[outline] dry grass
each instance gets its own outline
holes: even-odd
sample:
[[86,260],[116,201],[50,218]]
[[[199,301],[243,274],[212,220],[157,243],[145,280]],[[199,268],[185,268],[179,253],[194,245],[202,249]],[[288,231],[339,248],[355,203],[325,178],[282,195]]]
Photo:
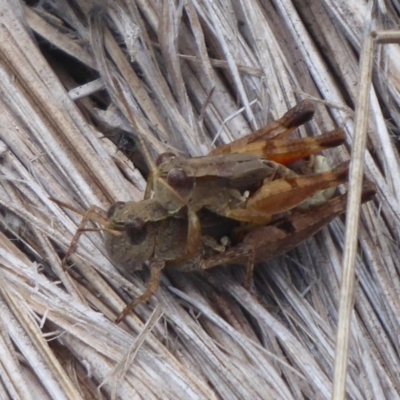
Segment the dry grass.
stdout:
[[[171,148],[191,156],[206,154],[218,131],[221,143],[237,138],[274,119],[303,98],[313,98],[318,106],[315,121],[307,125],[307,135],[316,135],[341,125],[347,130],[348,144],[326,154],[334,165],[348,158],[354,130],[353,112],[358,90],[358,62],[366,6],[359,1],[305,2],[225,1],[148,2],[116,0],[98,9],[92,1],[44,0],[35,9],[14,0],[5,0],[0,6],[0,96],[1,180],[0,203],[3,216],[0,253],[1,283],[0,398],[85,398],[240,399],[325,399],[331,397],[344,229],[343,219],[338,219],[294,251],[257,268],[253,294],[243,289],[243,272],[219,268],[207,276],[168,274],[155,298],[139,307],[121,327],[111,322],[129,299],[144,290],[143,276],[128,280],[119,274],[105,256],[100,234],[93,233],[82,236],[72,270],[63,272],[60,261],[81,218],[49,201],[50,195],[83,210],[93,203],[105,209],[116,200],[140,199],[146,183],[139,172],[106,136],[123,133],[134,143],[134,134],[107,94],[110,76],[123,76],[136,119],[154,155]],[[394,45],[379,48],[375,64],[365,175],[380,189],[375,201],[362,208],[356,269],[355,306],[352,318],[347,391],[349,399],[398,398],[399,378],[400,285],[399,270],[400,169],[396,146],[399,126],[400,50]],[[398,15],[382,1],[373,13],[373,29],[393,28],[398,22]],[[132,151],[134,161],[140,164],[140,155]]]

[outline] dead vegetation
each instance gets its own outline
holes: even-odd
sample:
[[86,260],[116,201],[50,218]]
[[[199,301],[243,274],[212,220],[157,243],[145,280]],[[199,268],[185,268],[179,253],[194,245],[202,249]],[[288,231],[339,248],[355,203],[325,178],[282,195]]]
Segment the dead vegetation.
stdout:
[[[247,399],[325,399],[331,397],[345,219],[338,219],[299,248],[256,269],[253,293],[243,289],[244,271],[220,268],[205,276],[175,273],[166,275],[155,298],[139,307],[120,327],[112,322],[130,298],[143,292],[145,273],[122,277],[106,257],[100,233],[83,235],[69,271],[61,269],[61,260],[81,218],[49,201],[50,195],[83,210],[93,203],[105,209],[115,200],[139,200],[145,187],[145,166],[135,143],[135,135],[107,89],[112,75],[123,77],[137,123],[145,135],[154,156],[169,148],[191,157],[208,153],[216,136],[218,144],[229,142],[277,118],[304,97],[317,103],[317,116],[299,134],[316,135],[342,125],[346,130],[348,145],[326,153],[333,165],[348,159],[354,130],[354,108],[359,88],[358,62],[368,8],[362,1],[304,2],[234,1],[92,1],[44,0],[29,6],[19,1],[7,0],[1,4],[0,46],[1,232],[1,393],[12,398],[78,398]],[[364,174],[378,185],[377,199],[362,208],[356,269],[355,300],[348,359],[347,396],[353,399],[396,398],[400,375],[399,350],[400,293],[399,266],[400,173],[398,152],[400,68],[399,45],[387,45],[376,52]],[[372,12],[372,30],[397,27],[398,11],[382,0]]]

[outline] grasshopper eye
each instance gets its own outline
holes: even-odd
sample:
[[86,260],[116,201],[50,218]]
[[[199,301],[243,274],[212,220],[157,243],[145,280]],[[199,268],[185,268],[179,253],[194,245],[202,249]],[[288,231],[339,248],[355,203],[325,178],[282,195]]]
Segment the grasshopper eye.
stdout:
[[188,177],[186,173],[183,169],[179,168],[173,168],[168,172],[167,179],[168,184],[175,189],[179,190],[186,189],[190,189],[192,188],[194,184],[194,180],[192,177]]
[[141,243],[146,238],[147,234],[147,227],[145,223],[142,219],[134,217],[129,219],[125,222],[125,231],[131,243],[131,244],[136,245]]
[[159,155],[156,161],[156,166],[158,166],[166,162],[170,161],[175,158],[176,158],[176,155],[174,153],[170,152],[166,152]]
[[107,218],[109,219],[113,217],[115,215],[116,211],[120,209],[121,207],[125,205],[125,202],[119,201],[111,205],[107,212]]

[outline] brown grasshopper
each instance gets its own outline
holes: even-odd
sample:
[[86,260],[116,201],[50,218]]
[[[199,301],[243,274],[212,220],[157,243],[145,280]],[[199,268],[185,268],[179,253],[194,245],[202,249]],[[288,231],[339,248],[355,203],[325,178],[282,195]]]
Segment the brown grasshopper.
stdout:
[[[115,322],[120,322],[136,306],[151,297],[158,289],[163,268],[185,271],[206,270],[222,264],[242,264],[247,266],[247,284],[251,277],[254,264],[285,253],[316,233],[337,216],[346,211],[347,195],[340,195],[306,210],[297,210],[266,225],[246,227],[237,243],[226,247],[220,245],[216,239],[223,237],[229,232],[240,226],[236,221],[212,215],[214,225],[206,227],[210,230],[220,230],[218,235],[208,235],[204,232],[199,250],[195,257],[188,258],[185,249],[188,227],[186,218],[170,217],[151,221],[138,225],[137,221],[138,215],[154,215],[161,210],[161,217],[164,212],[161,205],[152,199],[137,203],[133,202],[117,203],[111,207],[108,213],[108,227],[111,231],[105,231],[105,244],[110,257],[118,264],[126,267],[133,260],[151,260],[150,269],[151,275],[145,292],[125,308]],[[375,193],[374,185],[366,184],[363,193],[363,202],[370,200]],[[121,236],[115,235],[114,231],[120,232]],[[200,216],[201,224],[206,220]]]
[[[180,158],[168,153],[160,156],[157,165],[157,169],[150,177],[148,186],[146,190],[146,198],[150,197],[149,192],[154,190],[154,196],[165,208],[178,210],[187,205],[195,212],[205,208],[222,216],[247,222],[251,222],[256,218],[263,218],[276,212],[265,207],[258,210],[261,204],[253,201],[247,202],[245,207],[237,210],[238,206],[243,200],[242,194],[261,182],[268,179],[275,182],[269,189],[273,191],[272,186],[278,188],[277,178],[285,179],[292,172],[282,167],[300,159],[304,158],[328,148],[342,144],[345,138],[342,130],[338,129],[316,138],[309,138],[288,140],[283,138],[307,121],[312,118],[314,111],[313,105],[309,102],[303,101],[289,111],[279,120],[258,131],[228,145],[214,150],[206,157],[186,158]],[[184,204],[178,204],[170,205],[175,201],[170,199],[171,187],[184,199]],[[305,184],[305,196],[296,196],[299,203],[312,196],[312,189]],[[166,183],[169,190],[165,191],[166,185],[157,184],[159,180]],[[328,180],[322,178],[317,185],[323,182],[328,185]],[[290,203],[286,205],[289,209],[293,207]],[[263,195],[261,191],[258,196],[258,200]],[[272,135],[275,140],[268,140]],[[242,146],[235,146],[238,141]],[[319,190],[324,190],[323,183]]]
[[[207,269],[223,263],[245,263],[248,267],[248,280],[251,275],[254,262],[279,254],[295,246],[313,234],[346,208],[343,200],[327,201],[307,212],[297,212],[287,215],[281,214],[296,208],[322,190],[339,185],[347,180],[347,165],[342,165],[331,171],[298,176],[284,165],[340,144],[344,141],[344,133],[340,130],[315,138],[289,140],[284,138],[303,123],[312,118],[313,108],[310,102],[303,102],[288,112],[284,117],[251,135],[215,150],[209,156],[186,159],[168,155],[161,157],[156,165],[149,160],[151,174],[145,200],[138,202],[118,202],[111,206],[105,219],[94,218],[104,227],[106,248],[111,258],[122,268],[130,267],[133,262],[140,263],[150,261],[151,278],[146,292],[125,308],[116,321],[121,321],[133,307],[149,298],[158,289],[162,267],[186,270]],[[229,230],[234,229],[241,231],[241,238],[233,245],[225,247],[218,241],[226,236],[231,236]],[[213,215],[212,221],[220,221],[218,226],[211,224],[211,231],[217,231],[222,227],[222,233],[215,235],[204,232],[208,219],[202,215],[207,212]],[[75,246],[81,230],[77,231],[67,257]],[[292,226],[282,234],[276,233],[280,226]],[[123,103],[133,125],[134,121],[124,98]],[[264,237],[261,229],[269,229],[275,232]],[[271,221],[279,216],[283,225]],[[141,140],[146,158],[150,159],[146,148]],[[268,253],[264,248],[275,249]],[[92,218],[88,213],[84,219]],[[243,222],[254,224],[243,226]]]

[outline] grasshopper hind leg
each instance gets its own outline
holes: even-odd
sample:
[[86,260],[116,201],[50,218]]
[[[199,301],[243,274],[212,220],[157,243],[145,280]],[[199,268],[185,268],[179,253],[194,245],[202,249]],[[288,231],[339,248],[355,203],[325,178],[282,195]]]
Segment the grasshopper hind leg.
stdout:
[[272,216],[292,209],[311,200],[311,198],[322,191],[339,185],[347,182],[349,166],[347,162],[341,164],[332,170],[314,174],[284,178],[266,182],[260,189],[249,198],[246,204],[246,208],[229,209],[225,211],[225,216],[239,221],[265,224],[270,222]]

